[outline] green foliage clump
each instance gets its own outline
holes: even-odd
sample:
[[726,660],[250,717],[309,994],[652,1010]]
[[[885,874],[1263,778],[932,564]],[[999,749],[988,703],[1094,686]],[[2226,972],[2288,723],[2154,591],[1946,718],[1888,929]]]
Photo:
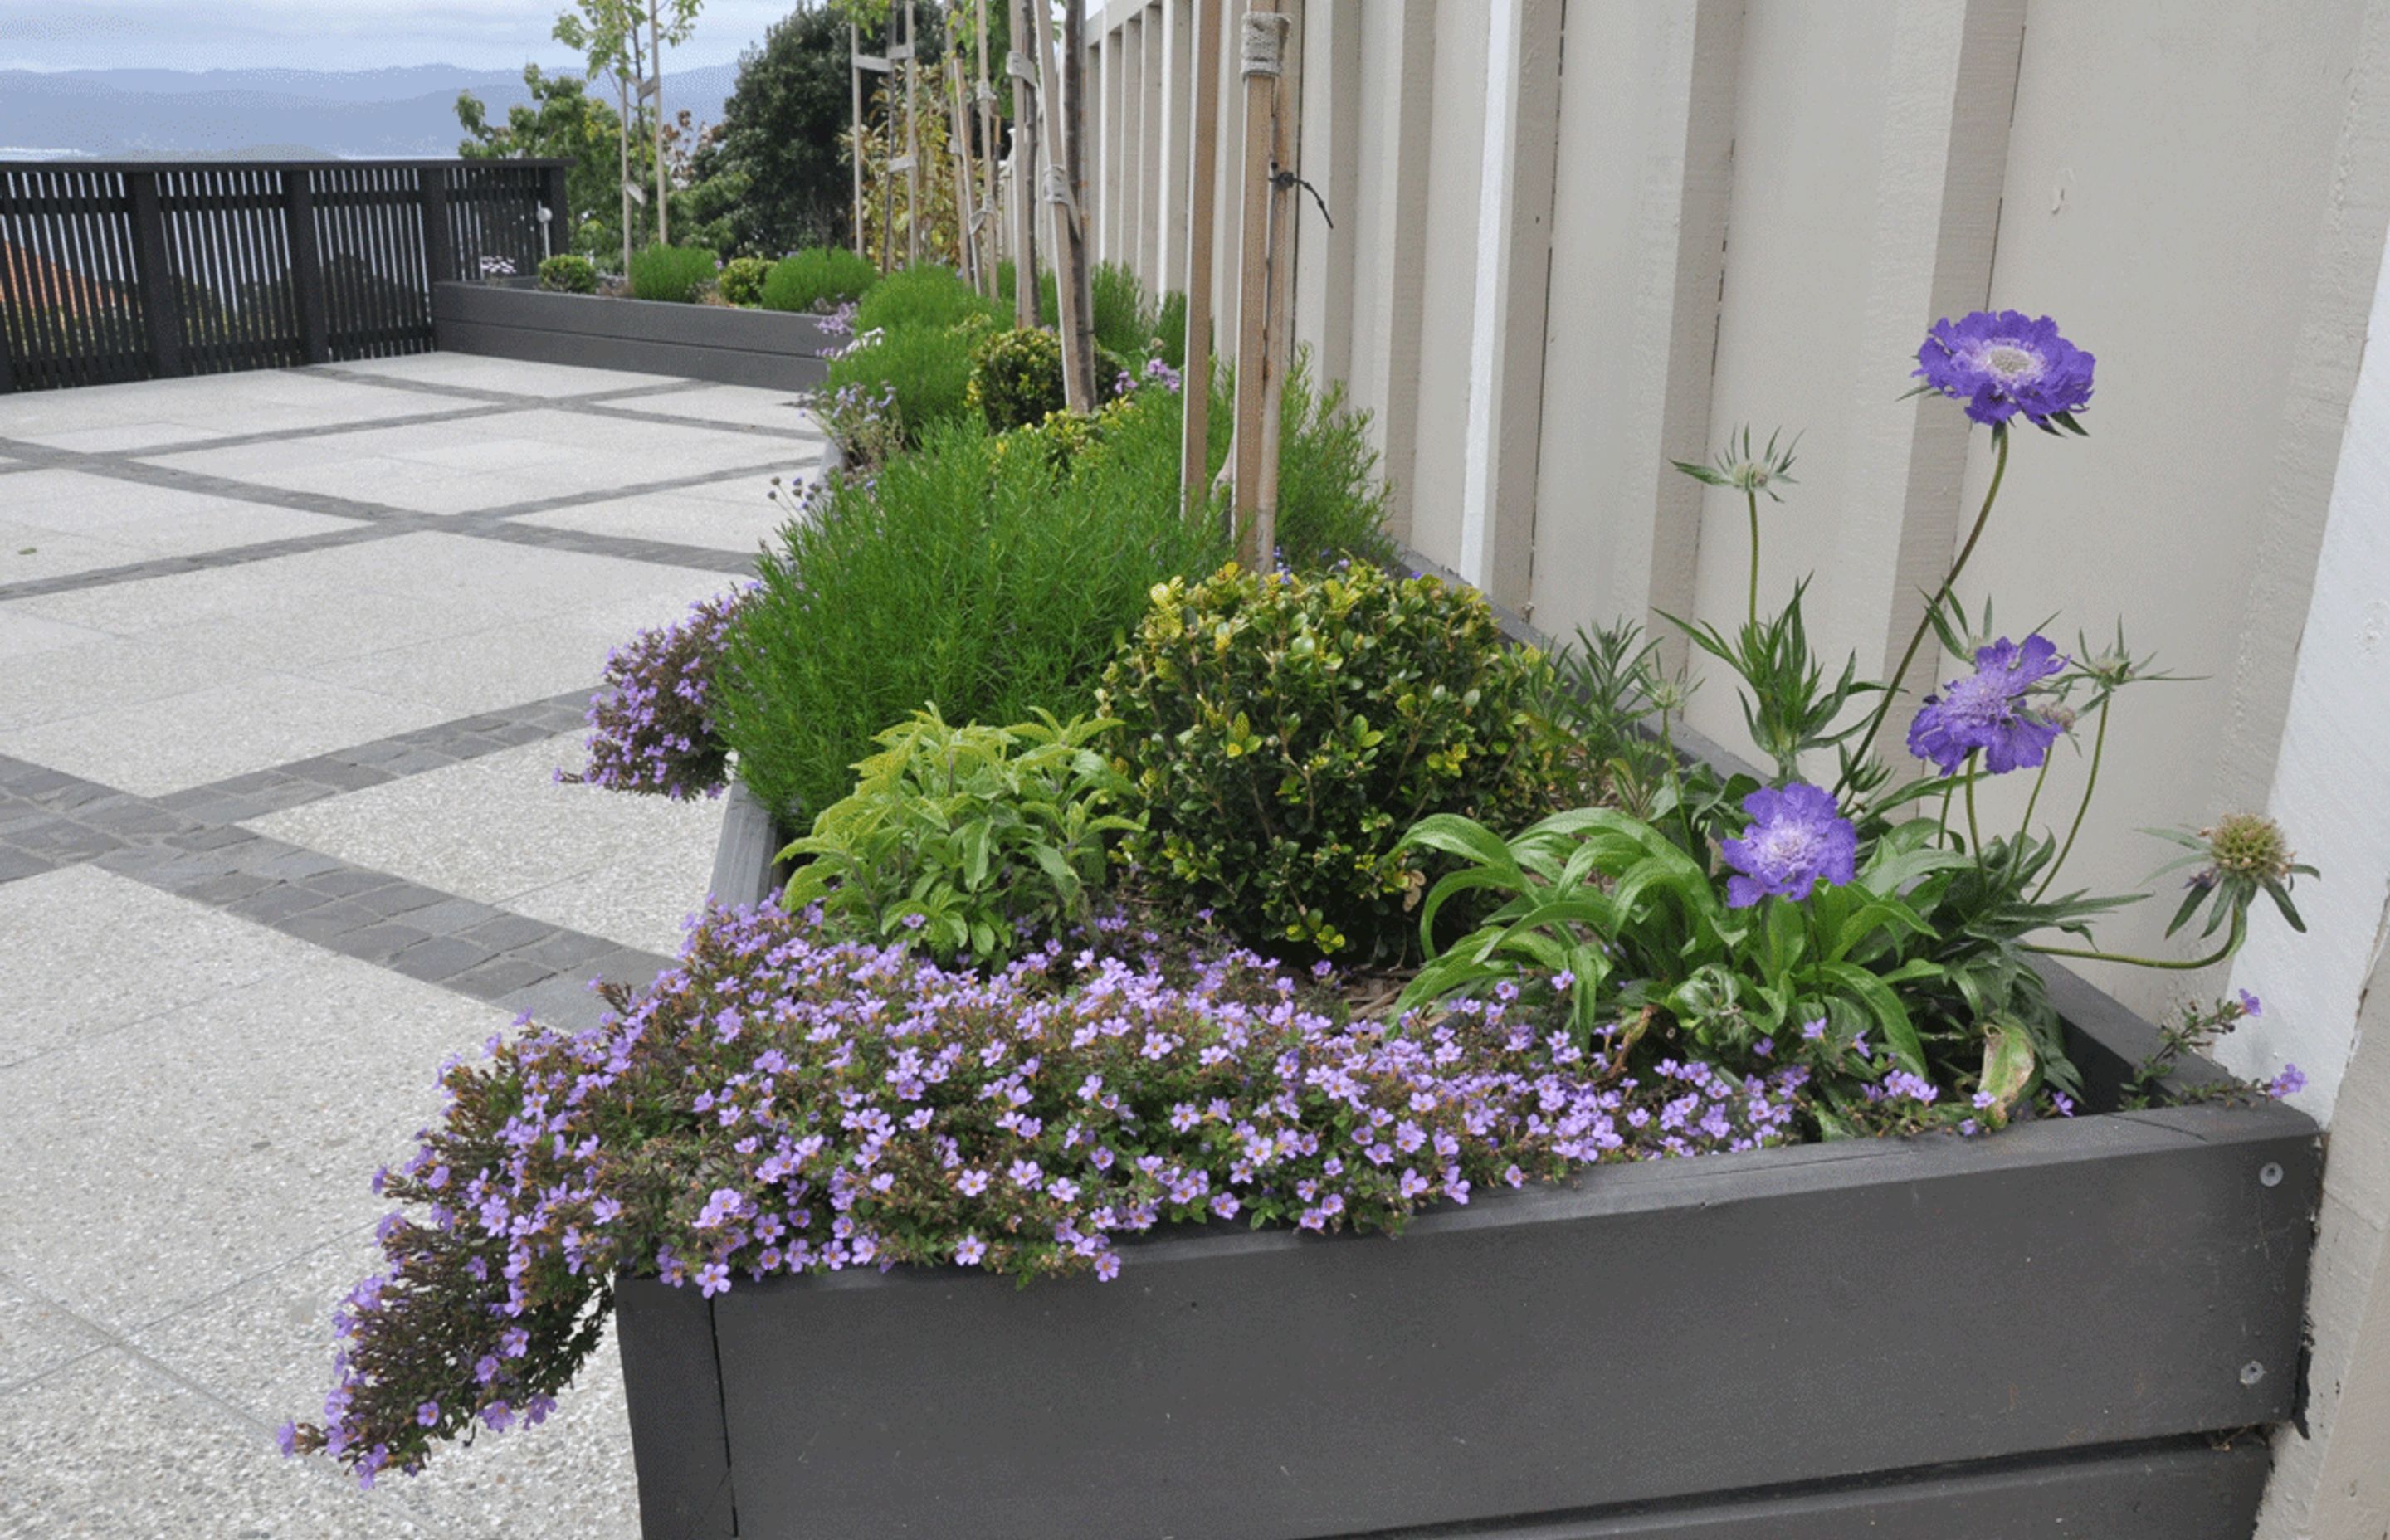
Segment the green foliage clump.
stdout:
[[1090,896],[1101,888],[1107,836],[1132,827],[1107,810],[1125,789],[1120,775],[1090,744],[1117,724],[1082,717],[1065,725],[1041,712],[1039,721],[1008,726],[949,725],[932,707],[876,737],[882,750],[859,763],[855,790],[817,815],[810,834],[782,850],[781,859],[802,861],[783,893],[783,906],[796,914],[818,903],[833,926],[872,943],[914,941],[945,962],[963,955],[983,964],[1008,961],[1020,942],[1091,919]]
[[1155,313],[1152,324],[1153,354],[1174,370],[1184,370],[1187,353],[1188,299],[1184,291],[1171,290],[1164,294]]
[[718,284],[718,292],[725,302],[740,306],[752,306],[758,304],[771,263],[759,257],[738,257],[724,265]]
[[[1377,474],[1378,455],[1368,440],[1368,415],[1351,408],[1342,381],[1319,389],[1312,379],[1308,349],[1295,350],[1281,398],[1278,535],[1279,558],[1284,564],[1300,571],[1343,559],[1382,564],[1393,559],[1396,548],[1384,533],[1385,490]],[[1234,369],[1220,367],[1214,374],[1207,472],[1215,476],[1226,460],[1234,417]]]
[[840,141],[850,121],[850,71],[845,28],[827,8],[802,5],[766,29],[761,41],[741,53],[735,87],[723,106],[720,126],[694,157],[699,187],[716,183],[735,186],[739,195],[725,209],[731,248],[746,254],[771,255],[815,244],[837,245],[850,235],[850,169]]
[[1042,423],[1048,414],[1063,410],[1066,404],[1060,345],[1054,334],[1042,329],[1015,329],[991,334],[975,348],[970,394],[993,432]]
[[1402,839],[1414,824],[1434,813],[1464,814],[1503,828],[1525,821],[1546,805],[1551,736],[1534,708],[1548,668],[1539,653],[1507,642],[1483,596],[1425,577],[1399,580],[1370,565],[1356,564],[1311,576],[1247,573],[1231,565],[1201,584],[1160,584],[1134,639],[1106,673],[1098,708],[1124,724],[1120,763],[1135,787],[1128,809],[1145,824],[1124,847],[1152,882],[1216,912],[1222,922],[1256,944],[1294,943],[1324,954],[1389,956],[1405,953],[1411,940],[1406,917],[1427,881],[1420,853]]
[[[454,107],[464,135],[457,155],[468,160],[561,159],[571,162],[566,173],[567,201],[580,221],[570,229],[556,228],[553,238],[585,255],[619,259],[623,237],[620,222],[622,119],[601,97],[590,95],[584,76],[572,70],[547,76],[535,63],[523,67],[527,100],[508,106],[502,124],[489,122],[486,105],[470,92],[460,93]],[[632,135],[630,177],[650,186],[653,179],[652,147],[646,135]]]
[[796,252],[773,264],[763,285],[761,302],[765,308],[782,311],[812,312],[843,302],[860,300],[880,278],[875,266],[845,247],[815,247]]
[[720,267],[715,252],[708,249],[652,244],[632,255],[628,276],[633,298],[676,302],[693,302],[704,287],[713,281]]
[[1042,708],[1067,718],[1091,708],[1099,675],[1156,582],[1216,562],[1223,538],[1214,521],[1182,517],[1176,479],[1177,416],[1163,395],[1152,408],[1134,401],[1099,454],[1079,456],[1064,473],[1045,455],[995,453],[998,443],[972,415],[923,428],[916,450],[891,459],[870,481],[834,477],[761,560],[761,591],[750,600],[729,641],[716,717],[744,780],[767,807],[795,826],[844,796],[876,734],[928,701],[952,722],[1022,722]]
[[883,330],[878,337],[864,339],[829,365],[825,388],[832,396],[852,388],[858,400],[888,399],[908,443],[917,443],[932,427],[970,416],[968,393],[972,376],[976,331],[967,327],[951,327],[932,325]]
[[538,270],[539,288],[546,291],[581,294],[591,294],[597,291],[598,281],[598,270],[590,258],[573,253],[559,253],[543,260]]
[[873,329],[891,330],[952,327],[966,323],[1003,325],[1009,315],[1009,307],[997,308],[979,295],[953,270],[935,263],[921,263],[888,275],[863,295],[855,323],[858,335]]
[[1090,273],[1093,331],[1099,346],[1124,357],[1141,359],[1148,352],[1154,333],[1155,314],[1148,306],[1141,282],[1134,271],[1123,263],[1104,263],[1097,264]]

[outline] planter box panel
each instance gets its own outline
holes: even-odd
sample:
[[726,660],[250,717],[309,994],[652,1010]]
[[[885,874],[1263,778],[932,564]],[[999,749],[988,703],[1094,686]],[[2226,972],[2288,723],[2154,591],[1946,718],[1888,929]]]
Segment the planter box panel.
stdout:
[[433,320],[436,346],[444,351],[652,373],[774,389],[811,389],[827,378],[826,350],[837,340],[822,333],[817,317],[795,314],[560,294],[495,285],[452,283],[434,286]]
[[1372,1540],[1429,1540],[1429,1536],[1491,1536],[1505,1540],[2048,1540],[2056,1535],[2099,1536],[2103,1540],[2247,1540],[2270,1463],[2266,1442],[2254,1434],[2222,1449],[2203,1441],[2113,1456],[2049,1460],[1996,1469],[1930,1472],[1894,1481],[1746,1500],[1675,1505],[1623,1516],[1382,1534]]
[[[742,1285],[709,1307],[690,1290],[624,1293],[625,1315],[650,1308],[711,1318],[740,1534],[1216,1535],[1301,1540],[1441,1523],[1481,1524],[2073,1450],[2275,1421],[2293,1410],[2316,1139],[2306,1118],[2267,1109],[2195,1109],[2027,1126],[1993,1140],[1858,1144],[1603,1169],[1574,1187],[1509,1194],[1423,1217],[1402,1240],[1210,1230],[1126,1247],[1122,1280],[1032,1287],[938,1268]],[[642,1503],[685,1512],[695,1498],[647,1486]]]

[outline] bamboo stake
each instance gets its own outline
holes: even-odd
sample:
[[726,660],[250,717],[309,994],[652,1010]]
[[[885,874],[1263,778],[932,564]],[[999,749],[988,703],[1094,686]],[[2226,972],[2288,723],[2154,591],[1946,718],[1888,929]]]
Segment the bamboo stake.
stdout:
[[1002,224],[996,213],[998,203],[995,94],[988,78],[988,21],[987,0],[976,0],[977,26],[977,72],[974,96],[980,130],[977,148],[983,175],[982,208],[986,244],[982,259],[983,292],[994,299],[1001,255]]
[[1193,0],[1196,49],[1186,284],[1186,332],[1181,388],[1183,415],[1181,482],[1183,510],[1190,517],[1206,502],[1213,314],[1213,256],[1223,19],[1223,0]]
[[[1046,163],[1038,196],[1051,210],[1058,299],[1058,324],[1063,358],[1066,406],[1080,413],[1093,410],[1092,352],[1081,303],[1086,292],[1083,217],[1077,199],[1074,156],[1076,135],[1069,132],[1077,115],[1075,103],[1058,95],[1061,69],[1055,60],[1050,27],[1040,22],[1032,25],[1039,76],[1039,114]],[[1074,13],[1083,11],[1084,0],[1067,0],[1065,28]]]
[[885,47],[890,70],[883,76],[885,154],[882,179],[882,205],[880,236],[879,267],[883,276],[891,271],[893,255],[896,177],[893,168],[897,159],[895,97],[893,71],[897,42],[897,12],[892,4],[888,15]]
[[865,124],[858,28],[851,21],[849,25],[852,135],[851,155],[853,191],[851,240],[856,256],[865,256],[863,169]]
[[959,57],[950,49],[945,58],[949,102],[951,160],[957,182],[957,266],[976,292],[984,293],[975,226],[969,109],[966,101],[966,83]]
[[657,237],[659,245],[668,245],[668,186],[663,147],[664,99],[662,90],[662,45],[656,0],[649,0],[648,14],[654,87],[652,118],[657,198]]
[[1268,222],[1273,195],[1271,173],[1277,88],[1282,65],[1282,15],[1256,10],[1244,17],[1240,36],[1240,70],[1245,85],[1243,134],[1245,150],[1240,278],[1240,340],[1237,356],[1233,451],[1235,463],[1234,497],[1239,559],[1248,570],[1261,571],[1272,553],[1261,541],[1259,525],[1265,464],[1262,424],[1267,372]]
[[1035,68],[1023,51],[1026,40],[1035,36],[1030,21],[1032,0],[1011,0],[1010,48],[1007,70],[1012,83],[1014,113],[1011,144],[1013,168],[1012,204],[1016,272],[1014,299],[1017,327],[1034,328],[1039,323],[1035,232],[1038,177],[1039,110],[1027,72]]
[[1058,306],[1075,306],[1073,331],[1075,340],[1066,348],[1066,366],[1081,377],[1082,411],[1093,411],[1098,405],[1089,244],[1091,240],[1085,151],[1088,116],[1086,101],[1086,0],[1064,0],[1061,47],[1063,164],[1070,196],[1068,243],[1064,250],[1065,276],[1072,281],[1066,291],[1058,276]]
[[919,257],[920,208],[918,131],[918,29],[914,0],[905,0],[906,33],[906,177],[907,229],[907,265],[919,264]]
[[620,187],[623,273],[627,278],[632,252],[632,186],[628,148],[632,128],[630,86],[628,75],[617,69],[618,96],[621,103],[621,131],[618,136],[621,160]]
[[[1260,429],[1260,474],[1256,498],[1255,542],[1266,559],[1276,548],[1282,402],[1292,346],[1291,285],[1300,205],[1295,187],[1273,174],[1270,206],[1269,276]],[[1288,20],[1282,60],[1283,71],[1278,82],[1272,151],[1274,173],[1298,171],[1303,58],[1304,0],[1281,0]]]

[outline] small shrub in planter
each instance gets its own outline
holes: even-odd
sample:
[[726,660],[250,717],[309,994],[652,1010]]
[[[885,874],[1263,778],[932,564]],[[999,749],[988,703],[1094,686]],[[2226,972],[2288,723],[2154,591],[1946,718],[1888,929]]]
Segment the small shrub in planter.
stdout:
[[1501,828],[1527,820],[1545,805],[1556,746],[1536,709],[1548,666],[1537,652],[1508,642],[1483,597],[1428,577],[1399,580],[1370,565],[1351,565],[1310,577],[1226,569],[1202,583],[1160,584],[1131,644],[1107,671],[1098,708],[1123,722],[1118,758],[1135,790],[1129,808],[1144,824],[1124,847],[1153,882],[1216,913],[1232,930],[1260,944],[1292,943],[1326,955],[1398,956],[1411,938],[1410,912],[1426,882],[1420,853],[1403,835],[1431,813],[1468,813]]
[[1105,836],[1131,827],[1107,808],[1117,804],[1125,786],[1093,743],[1117,724],[1082,718],[1064,725],[1052,718],[1009,726],[950,726],[932,709],[878,736],[881,751],[859,763],[856,789],[816,817],[810,833],[781,851],[779,859],[799,863],[782,898],[792,913],[818,904],[830,923],[873,943],[914,941],[940,960],[1007,961],[1022,940],[1089,924],[1105,873]]
[[807,312],[824,310],[837,303],[859,302],[881,277],[875,265],[844,247],[807,248],[772,263],[760,294],[764,308],[784,311]]
[[983,339],[975,348],[969,392],[970,403],[979,408],[992,433],[1042,423],[1049,414],[1065,409],[1066,394],[1060,339],[1044,329],[1030,328],[996,332]]
[[587,257],[572,253],[560,253],[545,259],[538,268],[539,287],[546,291],[582,294],[595,294],[599,287],[599,276],[596,265]]
[[852,389],[862,399],[890,398],[907,442],[917,442],[929,429],[971,416],[968,396],[978,334],[971,327],[930,324],[865,331],[828,366],[824,390],[832,394]]
[[1214,561],[1223,538],[1214,526],[1180,516],[1175,474],[1177,414],[1158,408],[1128,415],[1104,454],[1084,457],[1065,475],[1042,455],[1001,455],[975,417],[936,424],[869,478],[835,477],[760,564],[761,591],[732,633],[717,716],[747,785],[774,814],[798,828],[847,792],[878,732],[930,702],[951,722],[1027,722],[1042,708],[1065,717],[1089,710],[1097,680],[1121,633],[1135,623],[1151,584]]
[[1099,263],[1091,270],[1092,328],[1099,345],[1124,359],[1142,359],[1155,333],[1155,314],[1148,306],[1141,281],[1131,267],[1110,262]]
[[742,589],[698,603],[683,620],[670,626],[647,630],[608,657],[603,686],[588,708],[588,764],[579,772],[557,771],[558,780],[683,800],[718,796],[726,785],[726,754],[713,715],[713,681],[730,627],[750,591]]
[[629,286],[633,298],[675,302],[695,302],[701,289],[715,280],[720,263],[713,250],[653,244],[633,254],[629,266]]
[[719,296],[725,303],[737,306],[753,306],[759,303],[771,263],[760,257],[739,257],[732,260],[724,266],[717,286]]
[[951,327],[966,322],[1003,326],[1010,314],[977,294],[954,270],[926,262],[889,274],[861,298],[856,321],[858,332],[929,327]]
[[[1119,1274],[1116,1238],[1204,1220],[1397,1233],[1422,1205],[1560,1177],[1592,1164],[1777,1144],[1792,1125],[1798,1070],[1738,1086],[1696,1064],[1630,1076],[1500,1004],[1459,1009],[1410,1035],[1339,1022],[1330,1003],[1247,952],[1163,965],[1163,937],[1122,929],[1082,954],[1058,942],[989,975],[944,970],[902,948],[825,943],[802,918],[760,909],[708,914],[651,993],[592,1033],[533,1027],[443,1075],[448,1103],[419,1149],[375,1187],[410,1208],[381,1226],[388,1272],[360,1284],[335,1316],[341,1345],[323,1422],[284,1426],[285,1450],[329,1452],[361,1479],[421,1469],[438,1442],[543,1419],[604,1331],[618,1269],[715,1294],[778,1276],[909,1264],[983,1269],[1018,1277]],[[1381,1130],[1375,1143],[1351,1136],[1357,1119]]]

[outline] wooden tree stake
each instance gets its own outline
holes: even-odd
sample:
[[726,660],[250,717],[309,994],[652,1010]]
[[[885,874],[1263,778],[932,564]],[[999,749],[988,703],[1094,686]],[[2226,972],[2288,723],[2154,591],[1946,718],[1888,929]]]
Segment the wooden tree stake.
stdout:
[[1234,438],[1234,503],[1239,559],[1248,570],[1264,571],[1273,552],[1262,540],[1259,524],[1266,461],[1262,429],[1267,378],[1268,226],[1274,190],[1271,173],[1277,99],[1282,67],[1284,17],[1275,12],[1254,11],[1244,16],[1240,34],[1240,71],[1245,85],[1243,126],[1244,165]]
[[[1293,328],[1291,301],[1296,231],[1301,207],[1295,186],[1274,174],[1271,186],[1268,294],[1260,424],[1260,467],[1255,507],[1255,543],[1266,558],[1276,549],[1282,402],[1291,355]],[[1272,151],[1274,172],[1295,172],[1299,156],[1303,55],[1304,0],[1281,0],[1287,19],[1281,74],[1277,85]]]
[[849,25],[852,135],[850,144],[853,185],[851,241],[856,256],[865,256],[863,183],[864,137],[865,128],[858,28],[851,21]]
[[1022,50],[1027,41],[1037,35],[1033,27],[1033,0],[1011,0],[1010,45],[1007,70],[1012,83],[1014,115],[1011,144],[1013,168],[1012,213],[1015,235],[1015,316],[1018,328],[1034,328],[1039,323],[1035,232],[1039,176],[1040,109],[1030,76],[1036,67]]
[[1221,0],[1192,0],[1196,46],[1186,286],[1186,329],[1182,378],[1183,421],[1181,481],[1183,508],[1190,518],[1207,500],[1210,385],[1212,370],[1213,282],[1216,162],[1224,7]]
[[906,172],[907,234],[907,266],[919,263],[920,208],[918,131],[918,29],[914,0],[905,0],[906,35],[905,80],[906,115]]

